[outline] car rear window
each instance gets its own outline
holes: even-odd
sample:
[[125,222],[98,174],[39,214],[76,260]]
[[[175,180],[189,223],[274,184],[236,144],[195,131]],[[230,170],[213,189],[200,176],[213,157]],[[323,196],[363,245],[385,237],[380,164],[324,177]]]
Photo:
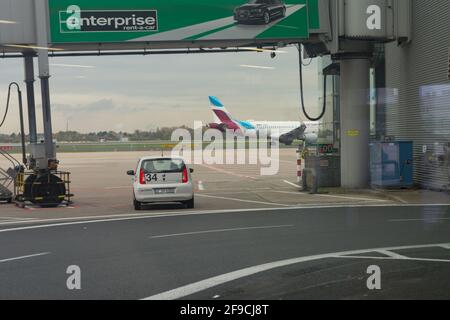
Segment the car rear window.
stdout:
[[178,159],[173,159],[163,158],[161,159],[157,159],[147,160],[143,161],[141,166],[144,171],[148,173],[173,173],[182,172],[185,166],[184,160]]

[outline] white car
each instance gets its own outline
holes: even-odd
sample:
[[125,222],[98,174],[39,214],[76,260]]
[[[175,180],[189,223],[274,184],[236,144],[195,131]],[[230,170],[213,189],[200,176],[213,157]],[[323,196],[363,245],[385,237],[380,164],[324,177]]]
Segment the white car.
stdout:
[[153,157],[146,157],[139,160],[136,171],[132,170],[127,172],[127,174],[134,177],[133,189],[134,197],[134,206],[135,210],[141,210],[143,205],[155,203],[180,202],[187,206],[187,208],[194,208],[194,185],[192,179],[193,168],[189,170],[183,158]]

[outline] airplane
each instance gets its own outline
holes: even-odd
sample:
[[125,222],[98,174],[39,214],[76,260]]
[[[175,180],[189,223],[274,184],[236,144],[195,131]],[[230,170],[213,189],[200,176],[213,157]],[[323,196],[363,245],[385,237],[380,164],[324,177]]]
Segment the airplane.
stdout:
[[280,143],[287,145],[292,145],[295,139],[303,140],[308,144],[316,144],[318,139],[319,123],[317,122],[283,121],[257,121],[251,120],[243,121],[239,121],[233,118],[222,103],[217,97],[211,96],[209,98],[211,104],[211,108],[214,116],[214,122],[207,125],[208,128],[218,130],[224,133],[228,130],[239,136],[258,137],[259,133],[266,132],[267,135],[273,139],[278,139]]

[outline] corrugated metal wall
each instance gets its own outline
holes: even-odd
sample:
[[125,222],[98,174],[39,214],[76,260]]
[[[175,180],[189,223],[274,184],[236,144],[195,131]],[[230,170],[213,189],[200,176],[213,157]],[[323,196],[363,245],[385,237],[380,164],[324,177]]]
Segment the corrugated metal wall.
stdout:
[[386,45],[386,71],[387,103],[386,112],[386,134],[393,136],[398,140],[414,140],[415,168],[415,181],[424,187],[436,189],[448,189],[450,184],[450,172],[448,160],[444,160],[443,156],[446,144],[450,142],[450,82],[448,78],[448,54],[450,46],[450,0],[413,0],[413,42],[402,49],[394,43]]

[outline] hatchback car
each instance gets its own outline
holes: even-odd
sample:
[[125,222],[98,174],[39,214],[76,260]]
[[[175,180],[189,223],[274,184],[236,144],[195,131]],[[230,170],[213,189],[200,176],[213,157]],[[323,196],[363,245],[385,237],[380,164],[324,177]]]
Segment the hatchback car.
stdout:
[[246,23],[250,24],[257,23],[269,24],[273,20],[280,18],[286,17],[286,7],[284,3],[280,0],[249,0],[249,2],[235,9],[234,18],[237,22],[242,24]]
[[182,158],[146,157],[139,160],[136,171],[132,170],[128,171],[127,174],[134,177],[133,187],[134,203],[135,210],[141,210],[143,205],[156,203],[179,202],[187,206],[187,208],[194,208],[194,186],[191,175],[194,169],[189,169]]

